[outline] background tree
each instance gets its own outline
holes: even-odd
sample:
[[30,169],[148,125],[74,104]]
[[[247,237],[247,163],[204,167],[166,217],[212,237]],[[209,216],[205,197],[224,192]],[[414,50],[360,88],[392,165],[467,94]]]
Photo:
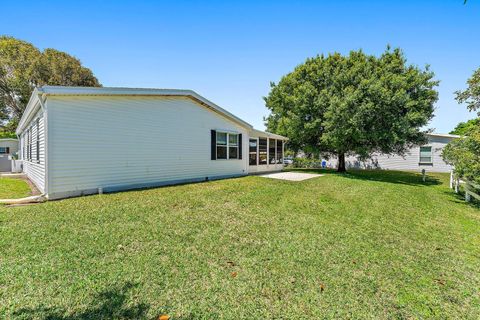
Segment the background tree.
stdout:
[[471,111],[479,111],[478,115],[480,116],[480,69],[479,67],[467,81],[468,88],[463,91],[455,91],[457,101],[460,103],[467,103],[467,109]]
[[90,69],[82,66],[80,60],[64,52],[49,48],[43,51],[40,61],[41,71],[40,73],[42,82],[46,84],[72,86],[100,86],[99,82]]
[[400,49],[393,50],[388,49],[379,57],[367,55],[361,51],[352,51],[347,57],[337,53],[307,59],[305,63],[296,67],[294,71],[283,77],[278,84],[271,83],[271,91],[265,99],[266,106],[272,112],[266,119],[267,128],[271,131],[289,137],[289,144],[298,149],[336,154],[338,158],[338,171],[345,171],[345,155],[356,154],[363,158],[368,158],[375,152],[402,154],[412,145],[426,143],[426,135],[421,130],[433,116],[433,105],[439,95],[434,89],[438,84],[428,67],[424,70],[412,65],[407,65],[405,57]]
[[[464,138],[456,139],[447,144],[443,151],[442,156],[446,162],[454,166],[454,171],[457,176],[463,178],[480,183],[480,118],[476,118],[465,123],[460,123],[453,132],[464,135]],[[463,91],[456,91],[456,98],[459,103],[466,103],[469,110],[474,111],[480,110],[480,67],[474,73],[467,81],[468,88]]]
[[42,52],[36,48],[30,43],[7,36],[0,36],[0,123],[4,132],[11,132],[15,130],[16,125],[22,114],[33,90],[36,86],[49,85],[94,86],[100,86],[99,82],[90,69],[82,66],[79,60],[63,52],[58,51],[54,49],[46,49]]
[[475,118],[477,119],[473,119],[466,121],[468,122],[460,122],[450,133],[450,134],[461,135],[463,136],[468,135],[476,129],[476,128],[480,127],[480,118]]
[[40,81],[39,72],[39,62],[41,55],[40,51],[30,44],[26,42],[9,37],[1,36],[0,40],[0,117],[4,124],[13,117],[17,118],[22,114],[24,107],[28,101],[33,87],[37,85]]
[[442,152],[442,156],[445,161],[446,162],[454,166],[454,172],[458,177],[463,178],[480,183],[480,127],[477,127],[470,131],[468,136],[453,140],[446,145]]

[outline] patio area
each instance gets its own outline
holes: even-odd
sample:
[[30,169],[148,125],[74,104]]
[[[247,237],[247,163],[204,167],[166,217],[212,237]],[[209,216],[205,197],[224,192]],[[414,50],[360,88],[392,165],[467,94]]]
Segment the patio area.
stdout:
[[323,176],[323,174],[304,173],[300,172],[278,172],[276,173],[263,174],[259,176],[261,177],[275,179],[291,181],[302,181],[314,178]]

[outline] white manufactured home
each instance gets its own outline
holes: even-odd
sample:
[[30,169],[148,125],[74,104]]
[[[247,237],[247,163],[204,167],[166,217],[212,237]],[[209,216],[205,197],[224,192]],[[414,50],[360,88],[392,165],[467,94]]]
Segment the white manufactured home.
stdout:
[[47,198],[53,199],[97,193],[102,190],[106,192],[187,182],[201,181],[239,176],[266,171],[277,171],[282,169],[285,137],[256,130],[251,125],[190,90],[70,87],[46,86],[35,89],[20,121],[16,132],[20,139],[20,155],[23,165],[23,171]]
[[9,138],[3,138],[1,139],[0,140],[0,172],[10,172],[12,168],[11,163],[12,155],[16,155],[18,151],[18,148],[19,142],[17,139]]
[[[412,147],[403,155],[374,154],[370,160],[363,161],[354,156],[349,156],[345,158],[347,168],[370,169],[383,169],[390,170],[413,171],[420,171],[424,169],[428,172],[450,172],[453,168],[443,161],[441,154],[444,147],[453,139],[460,138],[460,136],[447,134],[427,133],[428,141],[426,145]],[[333,157],[325,161],[328,167],[337,167],[337,159]]]

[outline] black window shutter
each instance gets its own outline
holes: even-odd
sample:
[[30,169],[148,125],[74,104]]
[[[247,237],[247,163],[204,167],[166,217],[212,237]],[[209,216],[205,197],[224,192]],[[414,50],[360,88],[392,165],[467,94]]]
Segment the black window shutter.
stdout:
[[9,147],[6,147],[6,154],[9,154]]
[[216,132],[215,130],[211,130],[211,160],[216,160]]
[[238,138],[239,150],[239,159],[242,159],[242,134],[239,134]]

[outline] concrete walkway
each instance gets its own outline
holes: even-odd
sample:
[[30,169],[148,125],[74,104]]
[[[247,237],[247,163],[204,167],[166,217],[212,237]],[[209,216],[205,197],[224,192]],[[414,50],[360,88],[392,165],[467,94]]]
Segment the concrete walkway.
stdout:
[[11,178],[26,178],[26,175],[22,173],[18,173],[4,172],[0,172],[0,177]]
[[281,172],[277,173],[273,173],[260,175],[262,177],[276,179],[292,181],[301,181],[309,179],[324,176],[321,174],[306,173],[298,172]]

